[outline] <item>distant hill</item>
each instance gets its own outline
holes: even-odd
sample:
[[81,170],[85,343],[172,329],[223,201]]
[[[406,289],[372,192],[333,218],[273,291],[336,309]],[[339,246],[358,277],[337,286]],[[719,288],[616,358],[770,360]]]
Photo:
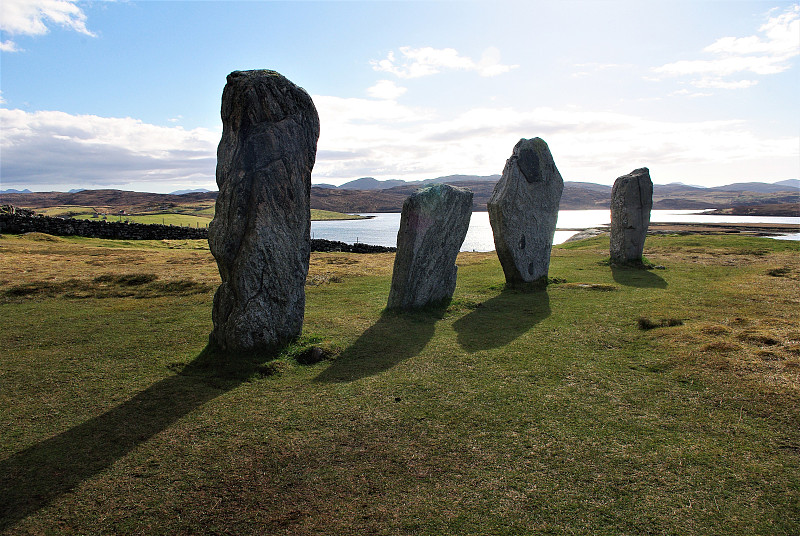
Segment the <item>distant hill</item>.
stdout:
[[12,189],[9,189],[5,190],[0,190],[0,194],[9,194],[26,193],[30,193],[32,192],[28,189],[20,190]]
[[711,189],[721,191],[745,191],[761,193],[773,193],[795,189],[800,189],[800,180],[794,179],[790,179],[785,181],[781,181],[773,184],[756,182],[738,183],[722,186],[710,188]]
[[[344,212],[399,212],[405,199],[419,188],[434,183],[443,182],[473,190],[473,210],[485,211],[487,203],[500,176],[451,175],[426,181],[395,181],[401,184],[386,188],[387,181],[380,181],[367,177],[350,182],[366,185],[367,189],[359,189],[311,185],[311,208]],[[757,205],[781,206],[800,203],[800,192],[795,186],[795,179],[776,184],[748,183],[710,188],[702,188],[680,184],[654,185],[654,209],[730,209],[734,207],[750,207],[738,211],[752,212]],[[216,199],[217,192],[205,191],[191,191],[187,193],[157,194],[105,189],[107,190],[84,190],[72,193],[52,192],[32,193],[0,192],[0,204],[11,204],[23,208],[36,209],[71,205],[118,211],[158,211],[183,205]],[[611,187],[592,183],[567,181],[565,185],[560,207],[566,210],[595,209],[608,209],[610,202]]]
[[116,210],[137,211],[156,210],[180,205],[190,201],[212,200],[216,198],[217,192],[191,193],[180,195],[148,193],[106,189],[101,190],[83,190],[71,193],[53,192],[20,193],[0,194],[0,203],[4,204],[8,203],[20,207],[34,209],[59,206],[75,206],[112,208]]
[[353,190],[384,190],[392,188],[410,186],[416,188],[431,184],[444,183],[452,184],[456,183],[479,182],[495,182],[500,179],[500,175],[481,176],[471,175],[450,175],[431,179],[416,181],[407,181],[399,179],[378,180],[372,177],[364,177],[347,182],[337,187],[325,184],[315,184],[314,187]]
[[450,183],[448,184],[457,183],[484,182],[489,182],[496,183],[502,176],[498,174],[487,176],[463,175],[452,175],[440,177],[433,179],[422,181],[423,185],[424,184]]
[[405,180],[393,179],[380,181],[372,177],[364,177],[350,181],[339,186],[338,189],[361,190],[379,190],[386,189],[407,184]]
[[775,183],[775,184],[788,187],[791,188],[795,188],[800,189],[800,179],[787,179],[789,180],[780,181]]
[[206,193],[211,191],[209,190],[204,188],[200,188],[198,189],[187,189],[170,192],[169,196],[170,195],[182,195],[194,193]]

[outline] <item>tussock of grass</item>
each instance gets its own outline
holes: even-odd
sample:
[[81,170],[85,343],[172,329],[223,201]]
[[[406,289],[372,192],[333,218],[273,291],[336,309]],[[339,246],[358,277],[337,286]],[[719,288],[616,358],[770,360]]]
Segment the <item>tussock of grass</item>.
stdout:
[[316,286],[326,284],[334,283],[338,283],[342,282],[342,277],[334,273],[314,273],[308,275],[306,281],[306,286]]
[[733,343],[722,341],[716,341],[714,342],[706,343],[701,346],[700,349],[703,352],[710,352],[729,353],[737,351],[741,349],[741,346]]
[[137,286],[146,284],[156,280],[159,277],[155,274],[149,273],[141,273],[139,274],[123,274],[119,275],[109,274],[105,274],[94,278],[94,282],[99,283],[104,283],[112,285],[127,286]]
[[768,270],[766,274],[772,277],[785,278],[790,279],[796,281],[800,281],[800,270],[789,267],[782,267]]
[[729,334],[732,330],[728,327],[723,325],[715,324],[711,324],[709,325],[705,325],[700,328],[701,333],[708,335],[720,335]]
[[637,325],[640,330],[649,330],[657,328],[681,326],[684,322],[680,319],[672,318],[662,319],[654,321],[646,317],[639,317],[637,320]]
[[608,292],[618,290],[619,287],[615,285],[598,283],[568,283],[561,286],[561,288],[565,288],[587,290],[599,291],[604,292]]
[[64,242],[61,238],[56,236],[44,233],[38,232],[29,232],[24,235],[26,239],[33,240],[43,242]]
[[129,297],[142,299],[164,296],[180,296],[207,292],[215,288],[209,284],[191,280],[174,280],[156,281],[158,276],[154,274],[129,274],[117,275],[105,274],[90,280],[71,279],[63,281],[37,281],[10,286],[0,295],[7,300],[55,298],[60,297],[68,299],[86,299],[90,298],[103,299]]
[[780,341],[774,337],[768,334],[757,332],[748,331],[740,333],[736,336],[738,340],[756,345],[771,346],[777,345]]

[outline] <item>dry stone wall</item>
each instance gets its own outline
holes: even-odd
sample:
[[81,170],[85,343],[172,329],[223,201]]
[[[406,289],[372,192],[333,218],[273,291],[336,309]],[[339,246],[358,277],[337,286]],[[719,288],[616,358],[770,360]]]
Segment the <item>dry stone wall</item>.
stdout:
[[21,234],[32,232],[38,232],[58,236],[78,236],[96,238],[124,240],[202,239],[206,239],[208,230],[204,228],[181,227],[153,224],[144,224],[94,220],[85,220],[39,216],[29,216],[17,214],[0,214],[0,233]]

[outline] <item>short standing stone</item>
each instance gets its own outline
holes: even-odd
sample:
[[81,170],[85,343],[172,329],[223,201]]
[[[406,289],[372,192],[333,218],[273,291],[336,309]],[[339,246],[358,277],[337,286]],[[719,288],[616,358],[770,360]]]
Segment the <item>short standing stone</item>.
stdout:
[[501,178],[497,184],[487,205],[497,253],[505,275],[507,286],[514,288],[538,287],[546,285],[551,252],[561,196],[563,191],[563,181],[545,141],[537,137],[532,139],[521,139],[514,148],[512,155],[507,161]]
[[611,262],[617,264],[641,264],[643,249],[649,223],[652,204],[653,185],[650,177],[648,168],[639,168],[629,174],[617,178],[612,189],[611,207],[610,252]]
[[218,148],[216,178],[219,189],[214,219],[209,226],[209,245],[218,265],[222,282],[214,297],[212,343],[224,350],[253,350],[270,349],[301,334],[305,304],[305,282],[308,270],[310,249],[310,176],[315,161],[317,140],[319,136],[319,119],[310,95],[278,73],[266,70],[231,72],[223,92],[221,110],[223,134]]
[[403,205],[400,226],[397,237],[397,250],[387,308],[392,309],[413,309],[450,300],[455,289],[457,276],[456,258],[468,230],[472,209],[473,192],[448,185],[439,184],[419,190],[406,199]]

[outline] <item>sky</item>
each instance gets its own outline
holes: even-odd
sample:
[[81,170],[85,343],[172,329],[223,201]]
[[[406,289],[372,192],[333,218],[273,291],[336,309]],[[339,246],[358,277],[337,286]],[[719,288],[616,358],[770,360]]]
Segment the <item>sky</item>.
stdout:
[[321,130],[312,182],[338,185],[357,178],[420,180],[455,174],[499,175],[517,140],[539,136],[547,142],[564,180],[607,184],[639,167],[649,166],[653,182],[713,186],[750,181],[772,182],[800,178],[800,8],[798,2],[730,0],[324,1],[143,1],[3,0],[0,4],[0,189],[63,191],[78,188],[111,188],[162,193],[195,188],[215,189],[216,148],[221,136],[220,101],[227,74],[235,70],[274,69],[310,93],[320,116]]

